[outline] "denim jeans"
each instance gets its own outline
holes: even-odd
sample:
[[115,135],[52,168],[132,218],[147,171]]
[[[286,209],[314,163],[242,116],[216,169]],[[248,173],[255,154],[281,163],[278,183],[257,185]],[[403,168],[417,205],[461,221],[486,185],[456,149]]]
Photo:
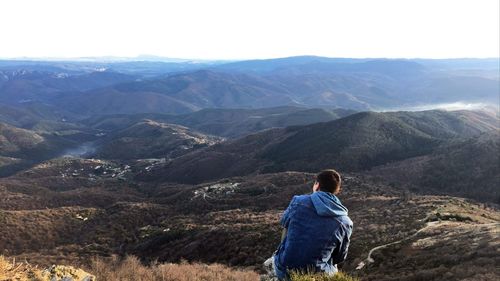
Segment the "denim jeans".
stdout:
[[272,260],[273,258],[273,265],[275,273],[277,277],[280,281],[288,281],[289,279],[289,277],[285,269],[280,268],[276,260],[276,255],[273,255]]
[[[272,263],[272,267],[274,270],[274,275],[281,281],[288,281],[290,280],[286,270],[279,267],[279,266],[276,260],[276,256],[274,253],[273,256],[269,259]],[[333,276],[338,272],[337,265],[334,265],[333,268],[334,270],[331,272],[325,274],[327,274],[331,276]]]

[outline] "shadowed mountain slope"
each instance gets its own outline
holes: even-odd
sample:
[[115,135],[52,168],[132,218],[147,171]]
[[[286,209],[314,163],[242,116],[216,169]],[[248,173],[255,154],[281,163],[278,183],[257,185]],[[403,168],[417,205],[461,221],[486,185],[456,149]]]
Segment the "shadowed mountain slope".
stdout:
[[315,171],[329,167],[336,167],[341,170],[358,171],[391,162],[432,153],[437,147],[453,138],[471,137],[495,127],[498,121],[493,115],[486,124],[472,122],[470,116],[477,116],[473,113],[464,114],[460,112],[429,111],[418,113],[405,112],[383,113],[362,112],[330,122],[268,130],[232,141],[227,142],[180,157],[166,164],[157,170],[143,177],[158,180],[186,182],[196,182],[236,175],[242,175],[261,172],[271,172],[292,170],[301,171]]
[[476,199],[482,201],[494,202],[500,205],[500,195],[498,187],[500,180],[500,133],[497,129],[472,138],[456,140],[440,147],[436,148],[432,154],[400,161],[373,169],[370,173],[379,179],[404,188],[408,188],[415,192],[437,194],[447,194]]

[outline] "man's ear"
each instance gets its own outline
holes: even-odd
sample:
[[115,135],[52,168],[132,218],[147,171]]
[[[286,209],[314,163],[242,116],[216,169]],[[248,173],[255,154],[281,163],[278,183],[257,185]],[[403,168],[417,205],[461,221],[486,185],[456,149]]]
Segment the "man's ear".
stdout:
[[336,195],[340,194],[342,190],[342,186],[339,186],[334,193],[334,195]]
[[320,187],[319,186],[319,182],[316,181],[314,184],[312,190],[313,188],[313,192],[319,191]]

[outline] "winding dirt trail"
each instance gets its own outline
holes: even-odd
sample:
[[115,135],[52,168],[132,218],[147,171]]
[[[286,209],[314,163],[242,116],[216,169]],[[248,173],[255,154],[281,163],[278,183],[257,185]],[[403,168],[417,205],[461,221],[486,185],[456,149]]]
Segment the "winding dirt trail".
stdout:
[[[356,268],[356,270],[359,270],[363,268],[366,264],[373,263],[374,259],[372,258],[372,254],[376,251],[392,245],[398,244],[403,242],[409,239],[411,239],[415,237],[420,233],[428,228],[437,224],[439,224],[439,220],[434,222],[430,222],[426,223],[426,225],[413,234],[404,238],[400,240],[394,241],[393,242],[377,246],[371,249],[368,254],[366,259],[365,260],[360,262]],[[424,221],[429,217],[429,215],[425,218],[421,220],[425,220]]]
[[[405,241],[413,238],[417,236],[417,235],[431,227],[438,225],[442,223],[442,221],[432,221],[434,222],[429,222],[422,228],[413,234],[400,240],[399,240],[372,248],[369,252],[366,259],[365,260],[360,262],[356,268],[356,270],[358,270],[362,269],[366,265],[374,262],[374,259],[372,257],[373,253],[378,250],[385,248],[389,246],[401,243]],[[475,226],[480,227],[496,225],[500,225],[500,223],[496,222],[495,223],[491,223],[475,224]],[[429,218],[430,214],[426,217],[420,221],[424,221]]]

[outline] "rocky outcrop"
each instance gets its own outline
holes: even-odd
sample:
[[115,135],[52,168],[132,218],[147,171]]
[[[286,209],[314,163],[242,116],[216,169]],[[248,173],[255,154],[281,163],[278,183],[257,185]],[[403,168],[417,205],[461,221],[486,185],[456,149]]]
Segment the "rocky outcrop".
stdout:
[[3,281],[76,281],[96,281],[96,277],[80,269],[70,266],[54,265],[48,268],[43,269],[33,266],[26,262],[18,263],[14,260],[10,261],[0,256],[0,280]]

